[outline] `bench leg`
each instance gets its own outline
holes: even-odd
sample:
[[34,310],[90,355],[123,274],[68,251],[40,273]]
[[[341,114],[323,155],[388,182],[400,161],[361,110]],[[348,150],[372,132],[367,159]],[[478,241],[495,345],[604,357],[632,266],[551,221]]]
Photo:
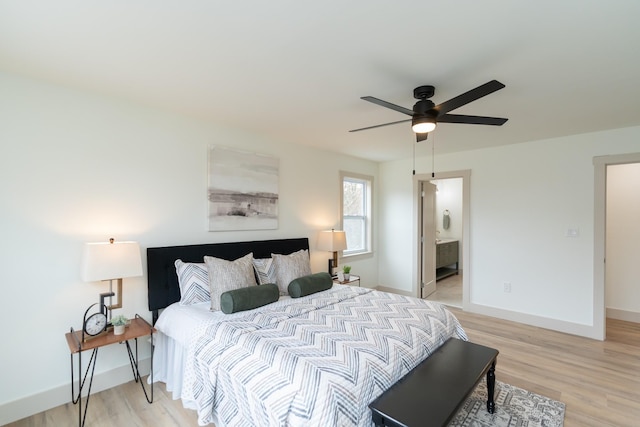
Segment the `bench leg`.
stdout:
[[486,377],[487,385],[488,398],[487,401],[487,411],[492,414],[495,412],[494,392],[495,390],[495,359],[491,365],[491,366],[487,372],[487,379]]
[[376,413],[372,411],[372,420],[374,423],[375,427],[384,427],[384,421],[383,417]]

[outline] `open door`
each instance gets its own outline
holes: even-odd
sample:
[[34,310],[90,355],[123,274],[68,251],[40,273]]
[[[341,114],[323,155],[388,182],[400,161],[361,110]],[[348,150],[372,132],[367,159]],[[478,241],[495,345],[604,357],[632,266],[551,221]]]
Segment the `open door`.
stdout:
[[420,224],[421,258],[421,271],[420,278],[421,298],[425,298],[436,290],[436,235],[435,212],[435,199],[436,185],[426,181],[421,181],[421,200],[420,215],[422,219]]

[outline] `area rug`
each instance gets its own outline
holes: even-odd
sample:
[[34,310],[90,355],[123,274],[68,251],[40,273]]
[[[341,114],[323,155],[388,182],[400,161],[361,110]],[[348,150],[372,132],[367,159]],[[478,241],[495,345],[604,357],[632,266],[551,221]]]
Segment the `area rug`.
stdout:
[[449,427],[554,427],[563,426],[565,407],[564,403],[539,395],[517,387],[496,381],[495,399],[496,409],[495,414],[489,414],[486,409],[487,395],[486,382],[482,381],[463,405],[449,425]]

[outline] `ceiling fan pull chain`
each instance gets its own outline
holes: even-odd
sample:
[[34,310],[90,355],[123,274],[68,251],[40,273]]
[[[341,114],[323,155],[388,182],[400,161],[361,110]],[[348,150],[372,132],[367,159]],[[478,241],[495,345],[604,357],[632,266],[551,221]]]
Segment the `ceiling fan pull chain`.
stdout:
[[435,157],[434,151],[435,153],[435,134],[434,132],[432,139],[432,178],[435,178],[435,162],[434,155]]
[[414,145],[413,143],[413,174],[415,177],[415,158],[416,148],[417,141]]

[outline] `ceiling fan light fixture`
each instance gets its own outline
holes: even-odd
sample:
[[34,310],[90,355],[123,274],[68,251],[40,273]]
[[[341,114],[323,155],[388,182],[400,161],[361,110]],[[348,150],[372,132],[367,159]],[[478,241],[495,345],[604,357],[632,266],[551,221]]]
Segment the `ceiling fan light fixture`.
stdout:
[[[509,119],[503,118],[454,114],[448,112],[455,110],[505,87],[506,86],[495,79],[486,83],[439,104],[435,105],[430,99],[435,93],[435,87],[426,85],[415,88],[412,95],[418,100],[411,109],[407,108],[370,96],[361,97],[361,99],[395,111],[411,117],[413,132],[417,134],[416,141],[423,141],[427,139],[427,134],[436,128],[437,123],[450,123],[484,125],[501,126]],[[408,122],[408,119],[350,130],[349,132],[355,132]]]
[[435,118],[427,116],[421,117],[414,117],[412,120],[412,129],[414,133],[427,133],[433,131],[436,127],[436,123]]

